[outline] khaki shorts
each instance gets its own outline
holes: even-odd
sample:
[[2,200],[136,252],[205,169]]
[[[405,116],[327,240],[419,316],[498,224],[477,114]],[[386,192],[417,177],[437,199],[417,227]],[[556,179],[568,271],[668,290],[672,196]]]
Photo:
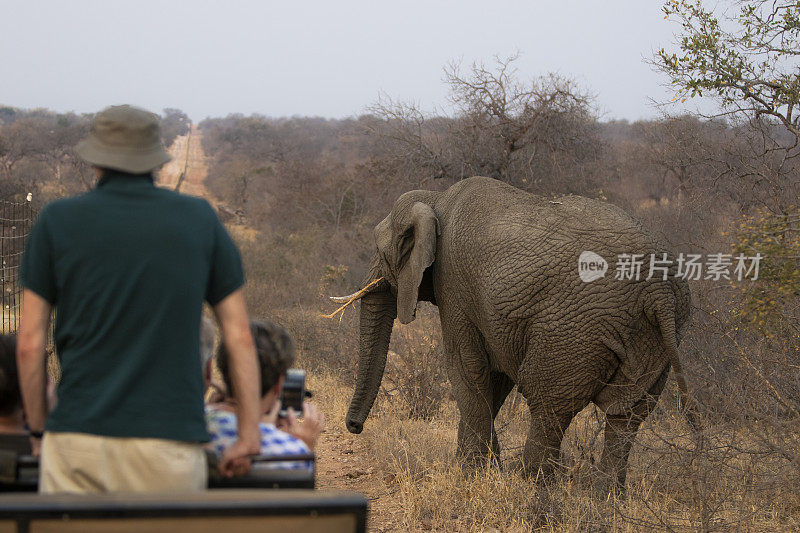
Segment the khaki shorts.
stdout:
[[128,492],[189,492],[206,490],[207,481],[207,465],[203,444],[161,439],[108,437],[79,433],[45,432],[41,449],[39,491],[43,493],[71,492],[75,493]]

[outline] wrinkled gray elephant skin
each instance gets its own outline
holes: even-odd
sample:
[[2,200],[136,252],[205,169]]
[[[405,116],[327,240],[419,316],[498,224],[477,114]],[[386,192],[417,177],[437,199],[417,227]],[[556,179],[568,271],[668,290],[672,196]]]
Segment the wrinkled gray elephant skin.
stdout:
[[[672,364],[685,393],[677,352],[678,342],[690,320],[690,297],[687,281],[677,277],[674,257],[666,247],[617,206],[575,195],[553,199],[540,198],[490,178],[474,177],[459,182],[443,192],[413,191],[400,195],[391,212],[375,229],[376,250],[365,281],[386,277],[361,299],[359,364],[355,390],[346,419],[348,430],[359,434],[376,397],[382,379],[394,318],[405,324],[414,320],[418,300],[438,305],[445,349],[445,365],[460,413],[457,447],[466,464],[475,464],[500,451],[493,420],[515,384],[526,400],[532,417],[522,460],[526,473],[551,472],[564,432],[575,415],[592,401],[606,413],[605,445],[599,468],[608,482],[624,488],[627,457],[639,425],[649,414],[663,388]],[[645,262],[640,279],[616,280],[613,266],[619,254],[643,254]],[[609,272],[587,283],[579,277],[578,261],[583,252],[593,252],[609,263]],[[650,254],[661,260],[664,254],[673,261],[666,281],[660,273],[647,281]]]

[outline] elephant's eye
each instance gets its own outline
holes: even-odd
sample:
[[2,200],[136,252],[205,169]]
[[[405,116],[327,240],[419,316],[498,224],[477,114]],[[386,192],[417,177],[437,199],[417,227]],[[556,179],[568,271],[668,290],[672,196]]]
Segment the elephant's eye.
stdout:
[[384,271],[384,275],[388,276],[393,277],[392,272],[393,272],[392,268],[392,264],[389,260],[389,258],[386,251],[380,251],[379,256],[381,260],[382,264],[382,270]]

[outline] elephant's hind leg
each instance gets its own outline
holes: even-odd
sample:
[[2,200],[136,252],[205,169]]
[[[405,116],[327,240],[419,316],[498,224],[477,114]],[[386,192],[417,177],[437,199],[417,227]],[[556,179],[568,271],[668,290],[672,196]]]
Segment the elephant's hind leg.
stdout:
[[542,476],[548,479],[554,472],[558,464],[561,441],[575,413],[563,413],[549,412],[540,405],[531,406],[531,421],[523,453],[523,472],[526,476],[535,477]]
[[630,410],[621,415],[607,415],[606,419],[604,448],[599,466],[601,478],[598,485],[598,492],[602,495],[606,494],[613,488],[620,493],[624,493],[626,478],[628,457],[639,427],[655,406],[669,374],[669,366],[667,366],[658,379],[651,387],[647,395],[634,404]]
[[566,357],[567,350],[552,344],[537,343],[530,345],[518,378],[519,389],[528,402],[531,415],[530,425],[523,455],[523,470],[526,475],[535,476],[541,474],[547,477],[554,472],[558,463],[561,442],[566,431],[575,415],[581,411],[590,401],[593,393],[591,373],[586,366],[586,359],[580,351],[572,348]]
[[514,383],[509,376],[504,373],[493,370],[490,374],[490,379],[492,394],[492,444],[491,449],[493,459],[499,463],[501,450],[496,431],[495,432],[494,422],[508,395],[514,387]]

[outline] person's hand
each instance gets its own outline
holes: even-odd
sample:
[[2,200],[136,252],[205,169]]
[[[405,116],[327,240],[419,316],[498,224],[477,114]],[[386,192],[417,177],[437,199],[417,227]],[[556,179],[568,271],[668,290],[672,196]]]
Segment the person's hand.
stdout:
[[31,455],[38,457],[41,455],[41,449],[42,439],[35,437],[30,437]]
[[255,439],[251,438],[247,439],[238,438],[232,445],[225,449],[220,460],[218,467],[220,474],[226,477],[239,476],[247,474],[251,469],[252,465],[250,457],[259,454],[260,450],[260,437],[258,434]]
[[279,428],[289,434],[301,440],[313,451],[319,436],[323,432],[325,423],[324,415],[313,403],[303,402],[303,415],[304,419],[301,423],[297,418],[293,409],[289,408],[287,411],[287,418],[279,420]]

